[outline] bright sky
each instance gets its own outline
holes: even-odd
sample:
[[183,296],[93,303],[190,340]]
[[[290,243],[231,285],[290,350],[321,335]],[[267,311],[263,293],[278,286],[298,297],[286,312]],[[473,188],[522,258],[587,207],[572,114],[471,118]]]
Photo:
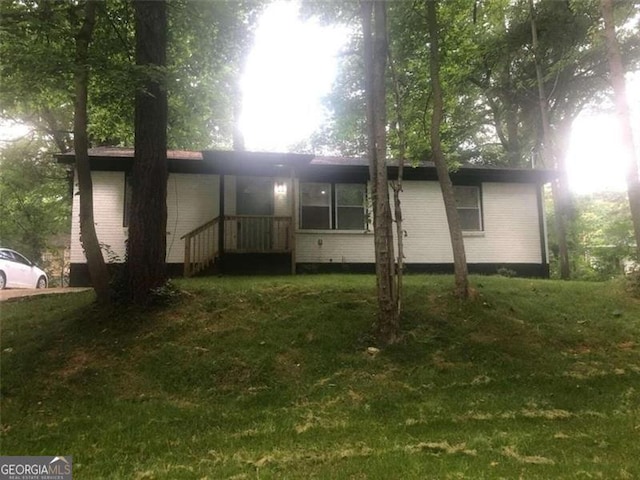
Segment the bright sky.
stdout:
[[245,136],[245,143],[248,150],[272,151],[287,151],[292,145],[309,137],[326,116],[320,98],[329,92],[336,73],[336,56],[347,39],[346,29],[323,26],[314,20],[302,21],[298,18],[298,4],[294,2],[279,2],[268,6],[256,32],[255,46],[249,57],[242,85],[244,100],[241,127]]
[[[268,7],[257,31],[256,45],[249,58],[243,83],[244,103],[242,123],[248,150],[284,151],[308,137],[326,117],[319,99],[329,91],[336,72],[335,57],[346,41],[347,31],[322,26],[314,21],[302,22],[297,16],[297,4],[293,2],[272,4]],[[584,113],[574,122],[567,166],[572,190],[578,194],[602,190],[625,190],[623,153],[619,145],[618,125],[614,114],[594,114]],[[640,126],[640,72],[636,72],[629,80],[629,100],[636,119],[634,124]],[[640,143],[640,127],[636,136],[636,143]]]
[[11,141],[26,135],[30,132],[30,127],[26,125],[13,122],[9,121],[0,121],[0,148],[4,142]]
[[[586,193],[603,190],[614,190],[621,191],[626,189],[625,168],[628,156],[621,146],[621,139],[619,125],[615,113],[605,113],[597,114],[585,112],[574,121],[570,146],[567,161],[567,169],[572,191],[576,193]],[[634,138],[636,145],[637,158],[640,158],[640,71],[627,76],[627,96],[632,115],[632,124],[635,128],[634,133]]]

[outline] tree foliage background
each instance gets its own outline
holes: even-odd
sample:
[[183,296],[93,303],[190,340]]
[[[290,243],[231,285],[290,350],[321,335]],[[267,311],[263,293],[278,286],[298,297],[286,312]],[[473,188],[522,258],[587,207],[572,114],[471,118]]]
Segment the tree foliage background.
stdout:
[[52,163],[47,143],[36,137],[25,137],[0,149],[0,245],[10,246],[32,259],[38,259],[52,237],[61,232],[68,232],[70,228],[70,209],[67,171],[62,166]]
[[[70,151],[72,147],[74,91],[74,36],[82,21],[84,3],[70,0],[50,1],[0,1],[0,119],[30,125],[33,129],[32,142],[10,142],[2,150],[2,172],[0,189],[2,193],[2,243],[38,258],[52,234],[69,232],[68,221],[71,200],[68,176],[62,167],[54,164],[53,153]],[[239,80],[244,62],[252,44],[252,32],[264,2],[247,0],[228,2],[214,2],[203,0],[177,0],[168,3],[169,28],[167,73],[169,95],[169,114],[168,137],[169,148],[181,149],[230,148],[234,141],[234,130],[241,102]],[[129,0],[108,0],[100,4],[89,54],[90,77],[88,107],[90,146],[133,146],[134,95],[141,77],[134,64],[134,36],[133,5]]]

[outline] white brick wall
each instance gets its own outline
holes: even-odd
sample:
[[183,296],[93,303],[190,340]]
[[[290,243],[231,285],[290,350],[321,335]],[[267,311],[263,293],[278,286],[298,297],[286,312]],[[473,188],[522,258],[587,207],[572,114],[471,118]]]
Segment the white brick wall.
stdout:
[[184,241],[179,238],[185,234],[219,215],[219,177],[215,175],[170,174],[168,182],[167,201],[168,218],[167,223],[167,263],[182,263],[184,259]]
[[[467,259],[469,263],[540,263],[541,259],[537,186],[530,184],[484,183],[482,187],[482,199],[484,231],[465,236]],[[407,234],[404,246],[407,263],[452,263],[451,246],[440,188],[437,182],[405,181],[402,199],[404,220],[403,227]],[[168,215],[167,262],[182,263],[185,243],[179,238],[189,231],[218,216],[219,179],[216,175],[169,174],[167,201]],[[296,235],[296,261],[300,263],[374,263],[373,234],[364,232],[298,231]],[[94,207],[97,234],[100,242],[109,246],[115,255],[124,260],[127,228],[123,227],[124,195],[124,172],[93,172],[94,192]],[[73,205],[71,260],[74,264],[86,262],[79,240],[79,196],[74,194]],[[287,184],[287,197],[275,198],[275,215],[290,215],[292,191],[289,179],[275,179]],[[226,214],[235,213],[235,176],[225,176]],[[295,194],[300,190],[296,180]]]
[[[101,244],[109,245],[111,251],[123,262],[125,255],[125,242],[127,231],[123,224],[125,177],[124,172],[92,172],[93,187],[94,217],[98,239]],[[85,263],[86,261],[80,242],[79,209],[79,200],[77,180],[74,189],[72,218],[71,263]],[[105,260],[109,261],[106,253],[103,249]]]
[[[181,236],[218,215],[218,175],[169,174],[167,200],[168,217],[167,222],[167,261],[171,263],[182,263],[184,258],[184,240],[179,240]],[[124,188],[125,176],[124,172],[92,172],[95,222],[99,242],[110,246],[111,250],[123,261],[125,256],[125,241],[127,237],[127,228],[123,226],[124,198]],[[80,242],[79,233],[79,196],[74,194],[72,224],[71,263],[85,263],[86,261]],[[105,259],[108,259],[105,251]],[[77,194],[77,183],[75,189]]]
[[315,231],[306,231],[301,230],[296,233],[296,263],[371,263],[375,262],[373,234],[360,232],[349,233],[345,232]]
[[540,263],[542,258],[540,238],[539,215],[537,201],[537,186],[530,184],[484,183],[483,188],[483,205],[484,209],[485,237],[466,238],[465,243],[469,262],[478,263],[498,262],[513,263]]
[[[484,231],[464,234],[467,259],[469,263],[541,263],[540,238],[536,186],[531,184],[484,183],[482,187],[482,200],[484,223]],[[439,184],[435,182],[404,181],[401,197],[403,212],[403,228],[408,235],[404,238],[405,262],[410,263],[451,263],[453,259],[445,211]],[[298,262],[346,262],[357,263],[374,261],[372,234],[335,232],[307,232],[299,229],[296,236],[297,246],[296,258]]]

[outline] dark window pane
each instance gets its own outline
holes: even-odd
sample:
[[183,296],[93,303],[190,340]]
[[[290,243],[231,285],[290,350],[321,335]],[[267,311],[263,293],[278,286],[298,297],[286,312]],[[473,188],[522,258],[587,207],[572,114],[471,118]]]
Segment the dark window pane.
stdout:
[[274,182],[272,178],[266,177],[260,177],[238,176],[236,182],[236,213],[239,215],[261,215],[266,216],[273,215]]
[[342,230],[365,230],[365,216],[363,207],[337,207],[337,229]]
[[300,228],[305,229],[330,229],[330,211],[329,207],[315,206],[305,206],[301,206]]
[[462,230],[471,231],[477,231],[481,230],[479,210],[477,209],[458,209],[459,216]]
[[479,187],[471,186],[454,186],[454,194],[456,201],[457,207],[461,207],[478,208],[479,198]]
[[301,206],[330,206],[331,200],[331,185],[326,183],[301,183]]
[[337,206],[339,207],[343,206],[362,207],[364,206],[365,189],[365,185],[361,184],[336,184],[336,192]]
[[13,255],[16,262],[19,263],[30,266],[31,264],[31,262],[25,258],[25,257],[20,254],[16,252],[13,252]]

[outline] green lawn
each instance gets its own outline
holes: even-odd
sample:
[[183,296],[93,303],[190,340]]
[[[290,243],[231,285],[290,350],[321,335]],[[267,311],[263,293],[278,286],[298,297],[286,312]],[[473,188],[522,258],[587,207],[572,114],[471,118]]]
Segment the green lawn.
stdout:
[[477,299],[464,304],[450,297],[451,276],[411,276],[406,279],[405,341],[374,356],[368,354],[376,307],[373,276],[326,275],[318,276],[195,279],[176,282],[184,293],[174,306],[151,312],[94,307],[92,292],[3,303],[1,307],[1,455],[74,455],[74,478],[189,479],[350,478],[355,479],[640,478],[640,302],[625,293],[623,282],[589,283],[474,277]]

